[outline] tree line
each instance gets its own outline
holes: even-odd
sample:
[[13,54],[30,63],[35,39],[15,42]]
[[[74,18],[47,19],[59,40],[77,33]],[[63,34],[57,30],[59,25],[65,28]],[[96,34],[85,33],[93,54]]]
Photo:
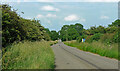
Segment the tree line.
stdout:
[[[53,40],[57,40],[57,38],[55,35],[56,38],[52,38],[55,36],[53,35],[58,33],[55,31],[48,31],[50,30],[45,28],[40,24],[40,20],[34,20],[36,19],[29,20],[31,19],[25,19],[23,18],[18,14],[15,12],[18,11],[10,8],[12,7],[6,4],[2,4],[4,5],[0,5],[2,13],[2,46],[4,47],[11,44],[11,43],[18,42],[25,40],[32,41],[39,41],[44,40],[48,41],[52,39]],[[22,13],[24,14],[23,11]]]
[[113,22],[111,23],[113,24],[108,25],[108,27],[101,26],[95,27],[97,26],[93,26],[88,29],[84,29],[84,27],[83,25],[79,23],[76,23],[73,25],[74,24],[70,25],[63,25],[63,27],[57,32],[54,30],[51,31],[47,28],[45,28],[41,25],[40,20],[34,20],[36,19],[29,20],[31,19],[25,19],[21,17],[21,16],[16,13],[17,10],[11,10],[11,6],[10,6],[6,4],[2,5],[0,5],[2,12],[2,32],[1,31],[0,33],[2,33],[2,45],[4,47],[14,42],[19,42],[24,40],[35,41],[47,40],[46,41],[52,40],[54,41],[60,39],[63,41],[78,40],[76,41],[81,42],[82,38],[85,38],[86,40],[86,42],[99,41],[100,39],[103,43],[104,40],[106,43],[117,43],[118,41],[119,32],[118,31],[120,27],[120,20],[118,19]]
[[111,23],[113,24],[109,24],[108,27],[101,26],[101,25],[97,27],[95,26],[93,26],[88,29],[84,29],[83,25],[79,23],[77,23],[74,25],[63,25],[63,26],[59,32],[60,34],[60,39],[63,41],[78,40],[76,41],[81,42],[83,38],[86,39],[86,42],[100,41],[106,43],[111,44],[112,43],[116,43],[120,42],[119,38],[120,39],[118,36],[120,35],[119,31],[120,27],[120,20],[118,19],[113,22]]

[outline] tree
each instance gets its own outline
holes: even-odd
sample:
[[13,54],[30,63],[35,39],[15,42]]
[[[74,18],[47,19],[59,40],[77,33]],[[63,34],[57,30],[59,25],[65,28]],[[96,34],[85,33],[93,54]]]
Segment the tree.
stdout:
[[51,31],[50,36],[53,41],[58,40],[59,34],[55,31]]
[[76,32],[78,31],[74,28],[69,28],[67,32],[68,36],[67,34],[68,40],[76,40],[76,39],[79,35],[80,34]]
[[60,32],[60,37],[62,41],[75,40],[78,36],[82,35],[83,27],[84,26],[78,23],[74,24],[76,25],[63,25],[63,26],[59,32]]
[[118,19],[113,22],[111,23],[113,24],[108,25],[109,27],[113,26],[120,27],[120,19]]
[[78,23],[76,23],[75,26],[76,31],[80,34],[78,35],[82,35],[83,27],[83,25]]
[[44,27],[42,25],[41,27],[40,20],[38,20],[32,19],[34,20],[25,19],[19,16],[16,12],[16,10],[14,10],[12,11],[10,6],[5,4],[6,5],[2,5],[2,46],[4,47],[14,42],[17,42],[25,40],[34,41],[39,41],[43,39],[46,40],[50,40],[50,38],[47,32],[46,32]]
[[62,41],[68,40],[68,36],[67,32],[69,27],[69,25],[64,25],[59,32],[60,32],[60,37]]
[[98,26],[96,29],[96,30],[98,33],[102,33],[102,34],[106,33],[106,31],[104,27],[102,26]]

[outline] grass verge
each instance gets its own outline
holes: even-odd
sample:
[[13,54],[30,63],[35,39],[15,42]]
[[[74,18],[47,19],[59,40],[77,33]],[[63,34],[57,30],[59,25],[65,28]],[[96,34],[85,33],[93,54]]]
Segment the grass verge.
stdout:
[[54,69],[54,54],[51,48],[50,49],[50,45],[56,43],[54,42],[50,42],[46,41],[36,42],[38,41],[34,42],[24,41],[26,42],[21,43],[23,42],[17,43],[19,44],[14,44],[10,46],[6,47],[9,48],[4,54],[2,58],[2,68],[5,69]]
[[79,43],[75,41],[67,41],[63,43],[69,46],[75,47],[79,49],[84,51],[88,51],[94,53],[99,54],[99,55],[108,57],[118,59],[118,44],[117,43],[115,44],[109,45],[111,46],[107,45],[102,44],[104,43],[99,42],[95,42],[89,43],[85,42],[83,43]]

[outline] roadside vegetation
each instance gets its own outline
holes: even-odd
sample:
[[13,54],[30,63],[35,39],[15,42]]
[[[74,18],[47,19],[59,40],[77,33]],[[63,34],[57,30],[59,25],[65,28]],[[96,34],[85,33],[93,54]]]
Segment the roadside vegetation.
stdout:
[[101,56],[105,56],[108,57],[118,59],[118,44],[117,43],[110,45],[106,45],[102,43],[99,41],[95,41],[91,43],[85,42],[81,43],[83,42],[80,43],[76,41],[67,41],[63,43],[69,46],[75,47],[81,50],[90,52],[101,55]]
[[[6,5],[2,5],[2,46],[5,47],[8,45],[9,45],[15,42],[19,42],[24,40],[35,41],[39,41],[44,40],[48,41],[51,40],[56,40],[58,39],[57,37],[54,39],[53,38],[53,36],[50,36],[55,34],[56,36],[56,30],[55,33],[51,33],[53,32],[48,30],[50,29],[45,28],[41,25],[40,20],[36,20],[35,18],[33,19],[26,19],[22,18],[19,14],[16,13],[17,10],[11,10],[11,6],[4,4]],[[26,13],[22,12],[20,13],[24,14]]]
[[9,48],[3,56],[3,61],[2,68],[5,69],[54,69],[54,54],[50,46],[50,44],[54,44],[56,42],[45,41],[37,42],[39,41],[34,42],[27,41],[21,42],[20,42],[16,44],[17,43],[15,43],[10,46],[7,47]]
[[[2,4],[4,5],[0,5],[0,14],[2,10],[2,19],[2,26],[0,26],[0,37],[2,34],[2,68],[5,69],[53,69],[54,67],[54,55],[52,49],[49,47],[52,45],[58,42],[56,40],[60,39],[63,41],[68,41],[64,43],[70,46],[76,47],[79,49],[86,51],[88,51],[99,54],[102,56],[105,56],[118,59],[118,45],[117,45],[120,41],[120,32],[118,31],[120,28],[120,20],[118,19],[113,22],[106,27],[99,25],[101,26],[93,26],[88,29],[84,29],[84,27],[83,25],[79,23],[75,23],[74,25],[63,25],[63,26],[60,31],[56,32],[55,30],[51,30],[51,31],[47,28],[45,28],[41,25],[40,20],[32,19],[28,19],[22,18],[18,13],[17,15],[17,10],[14,9],[10,6],[6,4]],[[83,43],[81,42],[83,38],[86,41]],[[22,12],[20,13],[24,14],[26,13]],[[71,40],[75,40],[74,42]],[[1,63],[1,58],[0,61]],[[68,42],[69,40],[69,44]]]
[[[0,31],[0,37],[2,33],[2,59],[0,57],[0,62],[2,62],[2,69],[54,69],[54,55],[52,49],[49,47],[52,45],[58,42],[54,40],[56,40],[58,39],[58,35],[56,31],[49,31],[49,29],[45,28],[41,25],[40,20],[32,19],[28,19],[22,18],[16,11],[18,10],[12,9],[14,8],[6,4],[2,4],[4,5],[0,5],[0,13],[2,10],[2,27],[0,25],[0,29],[2,28],[2,32]],[[26,13],[22,12],[20,13],[24,14]],[[53,37],[56,36],[55,38]],[[1,17],[1,13],[0,15]],[[1,50],[0,52],[1,54]]]
[[[63,26],[59,32],[60,32],[60,39],[66,44],[73,47],[77,47],[78,49],[91,52],[99,54],[99,55],[108,57],[115,58],[120,60],[120,56],[118,56],[119,52],[118,54],[118,43],[120,43],[120,31],[119,33],[120,27],[120,20],[118,19],[116,20],[107,26],[102,26],[100,25],[96,27],[97,26],[93,26],[88,29],[84,29],[84,26],[82,24],[78,23],[77,23],[74,25],[63,25]],[[85,42],[82,43],[82,39],[85,39]],[[74,42],[72,41],[75,40]]]

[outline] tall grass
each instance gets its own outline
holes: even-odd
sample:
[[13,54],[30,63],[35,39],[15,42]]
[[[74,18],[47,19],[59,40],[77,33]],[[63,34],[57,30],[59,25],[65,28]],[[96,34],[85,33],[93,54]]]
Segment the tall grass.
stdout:
[[95,41],[91,43],[83,42],[85,43],[79,43],[75,41],[67,41],[69,42],[64,42],[66,45],[78,48],[79,49],[84,51],[88,51],[94,53],[99,54],[99,55],[108,57],[118,59],[118,44],[117,43],[110,45],[106,45],[100,42],[96,41]]
[[17,44],[13,44],[13,45],[6,48],[9,48],[3,56],[2,61],[2,68],[5,69],[53,69],[54,67],[54,54],[51,48],[50,49],[50,44],[52,44],[55,42],[47,42],[49,41],[36,42],[38,41],[34,42],[24,41],[26,42],[22,43],[21,42]]
[[1,68],[2,64],[2,50],[0,48],[0,71],[1,71],[1,70],[2,66]]

